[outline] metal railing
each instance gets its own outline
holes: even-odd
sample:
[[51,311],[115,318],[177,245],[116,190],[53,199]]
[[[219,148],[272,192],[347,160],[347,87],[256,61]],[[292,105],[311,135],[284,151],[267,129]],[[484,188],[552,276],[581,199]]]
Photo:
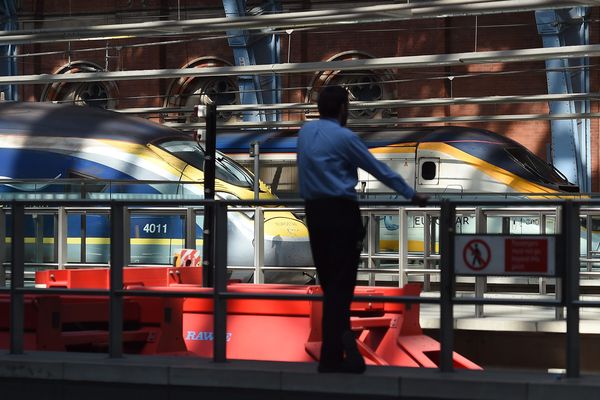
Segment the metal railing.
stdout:
[[[192,291],[180,292],[123,290],[123,268],[127,260],[129,229],[128,212],[136,207],[157,207],[157,201],[106,201],[90,200],[68,201],[15,201],[1,203],[5,207],[9,207],[12,215],[12,241],[11,284],[9,289],[0,288],[0,292],[9,292],[11,300],[10,327],[10,354],[24,354],[24,294],[100,295],[109,297],[110,305],[109,328],[109,357],[121,357],[123,353],[123,297],[130,296],[213,298],[214,338],[213,358],[216,363],[226,361],[226,333],[227,299],[320,300],[319,295],[287,295],[275,294],[231,293],[227,291],[227,224],[228,212],[239,211],[234,206],[249,206],[255,204],[266,207],[275,205],[302,206],[302,201],[237,201],[173,200],[159,202],[162,207],[210,207],[214,209],[213,232],[205,232],[204,235],[213,235],[215,245],[208,251],[204,266],[214,272],[214,284],[212,292],[200,293]],[[440,258],[442,267],[440,273],[440,299],[415,296],[387,296],[383,297],[355,296],[355,301],[440,304],[440,331],[441,353],[439,367],[442,372],[452,371],[453,331],[453,306],[462,304],[485,305],[483,304],[564,307],[566,311],[566,371],[567,377],[579,377],[579,312],[581,307],[600,307],[600,301],[580,301],[579,296],[579,213],[582,206],[600,206],[598,201],[541,200],[511,201],[477,201],[477,207],[488,207],[512,205],[535,207],[556,206],[560,239],[567,247],[557,257],[556,264],[561,272],[557,279],[563,280],[563,289],[558,298],[549,300],[495,299],[481,297],[463,298],[456,297],[454,265],[454,244],[457,208],[472,205],[473,201],[460,200],[454,201],[444,200],[440,203]],[[36,207],[40,206],[71,207],[109,206],[111,226],[110,286],[108,290],[72,289],[48,289],[24,287],[24,219],[26,207]],[[408,203],[396,201],[370,201],[363,206],[405,207]]]
[[[440,271],[439,264],[440,257],[437,245],[436,221],[439,220],[439,209],[431,207],[421,209],[413,207],[365,207],[361,208],[368,221],[368,232],[365,249],[361,256],[366,265],[359,269],[359,273],[367,276],[368,284],[373,285],[378,278],[382,276],[401,287],[409,280],[409,276],[421,275],[424,291],[431,290],[431,277],[439,278]],[[108,266],[108,263],[86,262],[85,231],[81,231],[81,262],[68,261],[67,256],[67,216],[72,214],[109,216],[110,207],[59,207],[28,207],[28,214],[54,216],[56,231],[54,243],[56,259],[51,262],[26,262],[27,267],[36,266],[40,268],[72,268]],[[487,218],[508,218],[519,216],[526,218],[536,218],[539,231],[534,233],[546,233],[546,219],[557,220],[556,206],[535,208],[461,207],[456,211],[464,220],[468,216],[475,227],[471,232],[488,233]],[[244,212],[254,212],[254,243],[263,243],[263,246],[255,246],[254,261],[248,265],[228,265],[229,270],[244,270],[252,272],[254,283],[264,283],[264,273],[268,271],[297,270],[314,273],[314,267],[264,266],[264,230],[263,207],[240,206],[235,209]],[[178,215],[185,219],[185,231],[182,238],[171,239],[181,241],[185,248],[196,248],[195,218],[203,213],[203,207],[181,207],[128,207],[129,215],[153,215],[157,216]],[[398,215],[397,251],[382,252],[379,247],[381,216]],[[582,277],[595,279],[600,275],[600,271],[592,269],[600,262],[594,255],[600,253],[592,248],[592,229],[587,229],[587,254],[581,257],[581,263],[586,265],[586,269],[580,273]],[[423,252],[409,254],[407,241],[408,221],[413,221],[421,217]],[[533,279],[528,279],[528,285],[537,284],[539,295],[547,294],[547,284],[554,284],[559,297],[562,283],[552,278],[539,278],[536,284]],[[461,280],[466,282],[474,280],[474,294],[479,297],[485,294],[488,280],[482,277]],[[592,218],[600,214],[599,210],[587,207],[580,212],[587,226],[592,227]],[[6,282],[11,273],[3,268],[9,263],[2,263],[0,267],[0,283]],[[278,207],[277,211],[303,212],[301,207]],[[0,243],[5,243],[5,224],[0,224]],[[24,274],[29,282],[36,271],[27,268]],[[483,306],[477,304],[475,316],[483,317]],[[556,309],[556,319],[564,319],[563,309]],[[0,223],[6,220],[6,211],[0,208]],[[502,226],[502,233],[511,233],[506,226]],[[41,243],[44,237],[35,237],[36,243]],[[5,254],[0,254],[0,260],[6,260]],[[410,262],[418,262],[422,267],[416,266]],[[1,253],[5,253],[4,246],[0,246]],[[463,290],[469,290],[467,286],[463,286]],[[511,281],[506,285],[510,289]]]

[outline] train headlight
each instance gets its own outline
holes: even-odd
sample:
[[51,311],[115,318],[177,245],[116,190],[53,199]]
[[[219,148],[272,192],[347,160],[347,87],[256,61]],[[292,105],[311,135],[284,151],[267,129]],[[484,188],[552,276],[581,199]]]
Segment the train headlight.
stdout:
[[[216,192],[215,194],[219,199],[228,200],[239,200],[241,199],[237,196],[230,193],[224,192]],[[254,212],[252,211],[242,211],[242,213],[252,219],[254,218]]]

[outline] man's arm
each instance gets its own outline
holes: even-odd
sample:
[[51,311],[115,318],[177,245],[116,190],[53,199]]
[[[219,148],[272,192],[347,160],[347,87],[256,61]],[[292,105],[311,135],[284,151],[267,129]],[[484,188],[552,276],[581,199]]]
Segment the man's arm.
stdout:
[[412,187],[397,173],[384,163],[378,160],[371,154],[366,146],[357,136],[353,134],[348,142],[348,146],[347,151],[350,162],[371,174],[387,186],[393,189],[407,199],[410,199],[415,205],[424,206],[428,200],[428,196],[416,193]]

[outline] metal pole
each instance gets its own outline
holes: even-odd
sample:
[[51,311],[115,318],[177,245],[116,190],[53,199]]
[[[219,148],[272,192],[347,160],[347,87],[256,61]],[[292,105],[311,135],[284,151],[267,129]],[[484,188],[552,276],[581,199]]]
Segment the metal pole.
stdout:
[[116,358],[122,357],[123,353],[122,339],[123,333],[123,297],[115,292],[123,289],[123,268],[126,262],[125,240],[129,238],[129,234],[127,212],[125,206],[121,203],[113,203],[111,206],[111,213],[110,217],[111,225],[111,232],[110,247],[111,251],[110,260],[110,275],[109,298],[110,302],[109,331],[109,358]]
[[[424,231],[423,266],[424,269],[430,269],[431,267],[430,259],[431,253],[431,226],[432,220],[431,216],[429,212],[424,212]],[[423,277],[423,291],[431,291],[431,276],[429,273],[425,273]]]
[[59,207],[57,213],[57,240],[57,257],[58,269],[64,269],[68,259],[67,255],[68,251],[68,233],[67,220],[68,222],[67,213],[65,207]]
[[259,178],[260,174],[260,144],[256,141],[251,143],[250,156],[254,158],[253,163],[254,182],[253,183],[254,196],[254,200],[259,200],[260,186],[259,182],[260,182]]
[[573,203],[567,200],[564,204],[562,213],[563,215],[562,221],[563,243],[565,246],[565,258],[563,267],[564,285],[564,303],[566,307],[566,369],[567,377],[574,378],[579,377],[580,373],[580,343],[579,332],[580,312],[579,307],[573,303],[579,300],[579,234],[580,230],[579,221],[579,205]]
[[[215,104],[206,104],[206,123],[205,148],[204,171],[204,198],[208,200],[213,200],[215,195],[215,172],[216,150],[216,127],[217,113]],[[211,204],[206,204],[204,212],[203,243],[203,286],[208,287],[213,286],[214,269],[214,247],[215,243],[213,230],[215,226],[214,222],[214,206]]]
[[185,242],[185,248],[190,249],[196,249],[196,214],[193,207],[186,207],[186,225]]
[[455,224],[455,206],[447,199],[442,201],[441,207],[440,224],[440,248],[441,260],[440,293],[440,342],[441,346],[440,367],[440,372],[453,372],[453,305],[452,303],[455,292],[454,275],[454,246]]
[[404,207],[400,207],[398,212],[399,220],[398,224],[399,226],[399,254],[398,252],[399,260],[399,287],[403,287],[407,282],[407,276],[405,271],[408,267],[408,212]]
[[[481,234],[487,232],[487,220],[484,212],[481,207],[477,207],[475,213],[476,211],[476,233]],[[487,282],[487,276],[475,276],[475,298],[484,298]],[[480,318],[484,316],[484,304],[476,304],[475,307],[475,317]]]
[[44,234],[43,219],[43,215],[37,214],[32,214],[31,217],[32,217],[35,233],[35,245],[33,261],[39,263],[43,263],[43,244]]
[[[80,236],[81,240],[80,245],[80,263],[87,263],[87,211],[83,211],[81,214],[80,229]],[[69,262],[67,259],[65,261]]]
[[213,296],[214,307],[213,314],[214,337],[213,346],[213,362],[225,362],[227,358],[226,353],[226,342],[227,337],[226,330],[227,306],[226,299],[222,298],[220,294],[227,291],[227,204],[218,203],[215,208],[215,240],[216,244],[215,249],[215,270]]
[[[380,222],[378,220],[376,215],[372,212],[368,210],[367,215],[368,222],[367,227],[368,227],[367,234],[367,268],[374,269],[378,267],[377,262],[374,257],[377,250],[377,232],[380,228],[379,227]],[[375,286],[376,279],[374,273],[369,273],[368,278],[368,286]]]
[[6,258],[6,213],[4,207],[0,207],[0,286],[4,287],[6,284],[6,269],[4,265]]
[[264,283],[264,274],[263,270],[264,264],[264,216],[263,207],[259,206],[255,207],[254,224],[254,264],[255,268],[254,275],[254,283]]
[[[559,276],[555,278],[555,299],[559,301],[563,300],[564,273]],[[563,211],[559,212],[557,207],[556,212],[556,219],[555,226],[560,228],[560,232],[563,236],[565,231],[565,227],[563,224],[564,218]],[[555,320],[561,320],[565,319],[565,312],[564,307],[555,307]]]
[[12,246],[11,280],[10,293],[11,297],[10,312],[10,354],[23,354],[24,350],[24,316],[25,312],[24,299],[24,294],[17,291],[24,286],[24,263],[25,259],[24,232],[24,223],[25,213],[23,204],[13,201],[12,206]]
[[[540,295],[546,295],[547,293],[547,277],[543,276],[539,277],[538,284],[538,291]],[[546,225],[547,221],[547,216],[545,213],[541,213],[540,220],[540,232],[542,235],[546,235],[547,233]]]

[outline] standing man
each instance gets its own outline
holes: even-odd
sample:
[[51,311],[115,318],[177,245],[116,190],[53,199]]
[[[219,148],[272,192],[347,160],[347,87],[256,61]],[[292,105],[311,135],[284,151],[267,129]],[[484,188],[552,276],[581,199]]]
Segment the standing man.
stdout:
[[298,148],[298,164],[300,194],[306,201],[306,213],[312,253],[323,294],[322,335],[323,339],[318,372],[338,372],[361,373],[365,370],[364,360],[358,350],[354,334],[350,331],[350,307],[356,282],[356,277],[365,230],[363,226],[355,189],[358,182],[357,168],[362,168],[415,204],[424,205],[428,198],[415,192],[402,178],[383,163],[375,159],[361,140],[349,129],[345,128],[348,114],[348,92],[340,86],[327,86],[321,92],[318,99],[319,120],[306,123],[299,133]]

